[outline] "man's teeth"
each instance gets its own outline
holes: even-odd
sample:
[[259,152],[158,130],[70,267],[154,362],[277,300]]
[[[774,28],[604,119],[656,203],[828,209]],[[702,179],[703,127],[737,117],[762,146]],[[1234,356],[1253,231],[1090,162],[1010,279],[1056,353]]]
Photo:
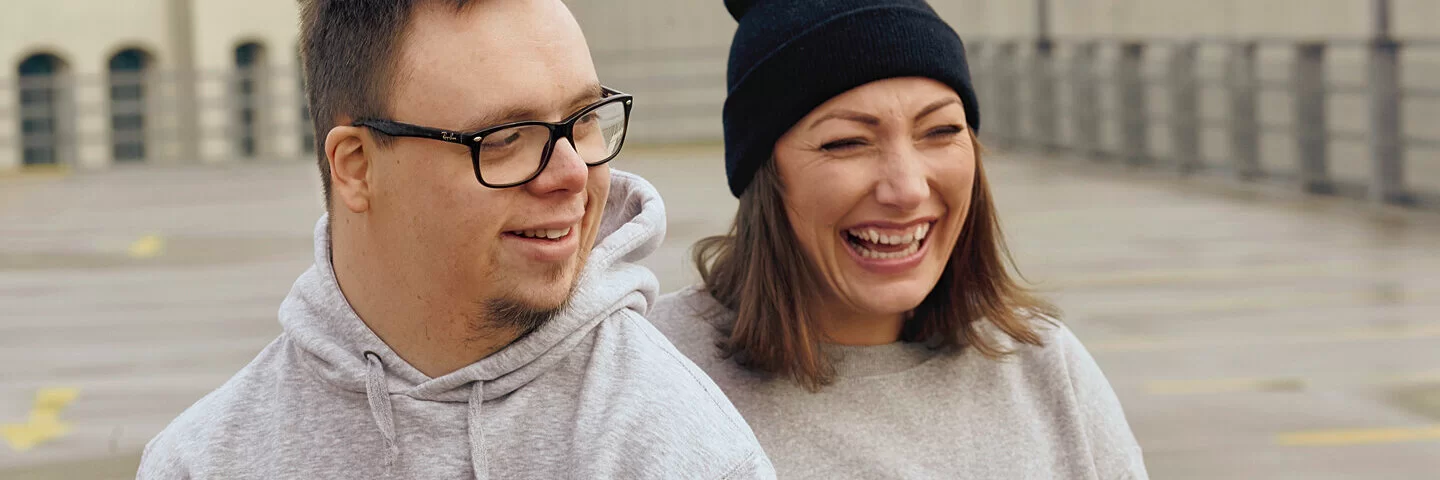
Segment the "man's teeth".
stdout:
[[902,245],[920,241],[924,239],[928,233],[930,228],[930,223],[923,223],[902,234],[892,235],[883,234],[873,229],[859,229],[846,231],[851,235],[855,237],[872,243],[890,245]]
[[570,233],[571,229],[569,227],[562,229],[541,229],[512,232],[522,237],[535,238],[541,238],[553,240],[565,237]]

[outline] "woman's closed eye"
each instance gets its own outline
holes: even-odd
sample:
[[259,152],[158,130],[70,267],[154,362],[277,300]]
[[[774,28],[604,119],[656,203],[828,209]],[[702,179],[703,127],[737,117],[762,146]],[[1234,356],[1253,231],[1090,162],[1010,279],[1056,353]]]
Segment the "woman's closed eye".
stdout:
[[925,138],[936,139],[949,139],[959,134],[964,132],[964,126],[951,124],[939,126],[929,129],[925,134]]
[[821,145],[820,150],[827,152],[842,152],[865,146],[868,142],[864,139],[859,137],[852,137],[828,142]]

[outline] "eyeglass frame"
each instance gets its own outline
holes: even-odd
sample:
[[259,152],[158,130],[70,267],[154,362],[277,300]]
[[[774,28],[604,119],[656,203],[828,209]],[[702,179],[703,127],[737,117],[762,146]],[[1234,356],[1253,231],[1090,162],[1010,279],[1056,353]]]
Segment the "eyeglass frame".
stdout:
[[[602,99],[585,107],[558,123],[539,121],[522,121],[500,124],[468,133],[422,126],[378,118],[364,118],[352,122],[351,126],[370,128],[388,136],[432,139],[468,146],[476,180],[486,187],[499,189],[520,186],[537,178],[547,167],[559,139],[563,138],[575,145],[573,124],[585,115],[613,103],[622,102],[625,111],[622,134],[614,153],[602,160],[592,163],[586,162],[587,167],[600,166],[614,159],[623,148],[633,105],[633,96],[602,85]],[[537,169],[525,179],[516,182],[497,184],[487,183],[480,171],[480,148],[485,137],[498,131],[527,126],[545,126],[550,134]]]

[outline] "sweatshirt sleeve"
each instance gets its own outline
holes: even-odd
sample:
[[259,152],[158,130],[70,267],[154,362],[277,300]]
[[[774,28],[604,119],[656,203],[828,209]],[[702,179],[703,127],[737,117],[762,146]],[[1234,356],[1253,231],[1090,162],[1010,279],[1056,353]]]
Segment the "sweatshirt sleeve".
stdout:
[[1144,480],[1148,479],[1142,451],[1127,421],[1118,397],[1096,362],[1079,340],[1068,328],[1061,326],[1054,340],[1061,347],[1065,355],[1073,391],[1089,441],[1095,467],[1100,478],[1111,479]]
[[149,442],[144,450],[136,476],[137,480],[162,480],[187,479],[191,477],[182,465],[178,453],[169,440],[167,432],[163,432]]
[[776,473],[772,464],[766,455],[762,452],[756,451],[743,460],[721,479],[726,480],[772,480],[776,479]]

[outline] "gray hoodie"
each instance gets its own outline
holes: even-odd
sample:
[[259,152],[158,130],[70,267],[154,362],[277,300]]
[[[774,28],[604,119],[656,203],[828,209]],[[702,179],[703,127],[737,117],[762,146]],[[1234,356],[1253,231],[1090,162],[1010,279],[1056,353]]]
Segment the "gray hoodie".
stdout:
[[652,186],[637,176],[616,171],[595,248],[580,276],[570,307],[546,324],[501,351],[450,374],[430,379],[400,358],[358,318],[338,288],[329,255],[325,216],[315,225],[315,264],[299,278],[278,312],[283,333],[229,381],[185,411],[146,446],[138,478],[680,478],[713,479],[774,478],[773,469],[748,426],[716,386],[643,318],[658,293],[655,275],[636,263],[656,249],[665,234],[664,206]]

